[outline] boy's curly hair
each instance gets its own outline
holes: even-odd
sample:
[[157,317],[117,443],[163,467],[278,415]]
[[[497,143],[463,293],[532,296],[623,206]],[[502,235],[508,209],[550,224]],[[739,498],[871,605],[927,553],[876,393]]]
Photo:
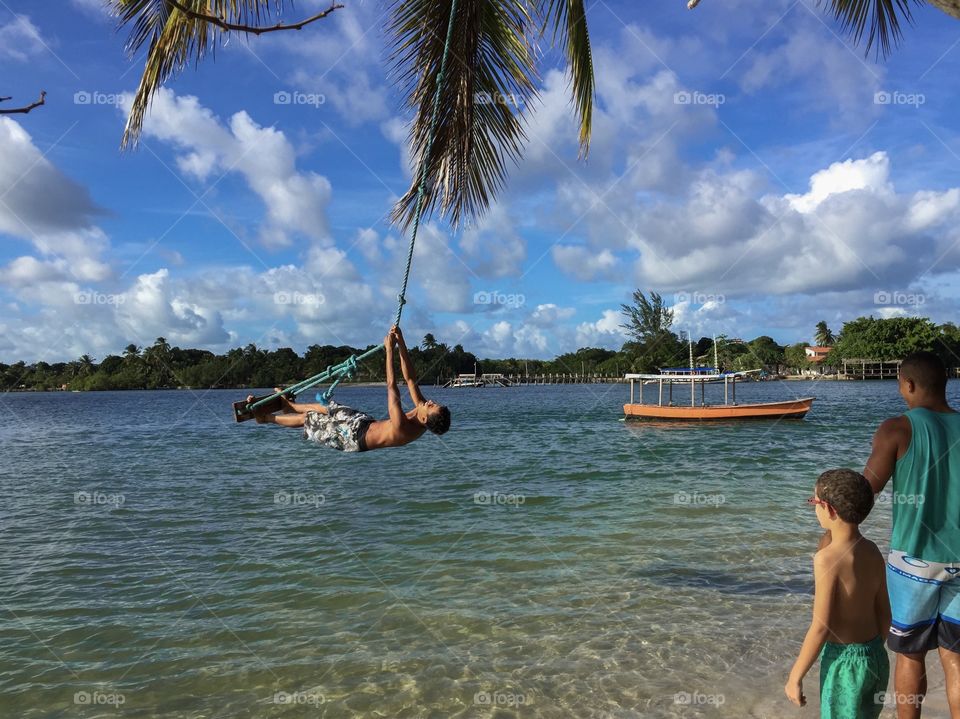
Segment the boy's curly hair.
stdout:
[[816,491],[819,498],[830,505],[843,521],[858,525],[866,519],[874,505],[874,492],[867,479],[861,474],[851,469],[843,468],[826,471],[819,476],[816,483]]

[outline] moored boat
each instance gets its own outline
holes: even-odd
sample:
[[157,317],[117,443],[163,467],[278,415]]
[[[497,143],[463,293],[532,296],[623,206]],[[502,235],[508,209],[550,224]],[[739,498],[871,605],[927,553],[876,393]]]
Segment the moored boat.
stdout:
[[[629,419],[685,420],[690,421],[770,419],[802,419],[811,409],[815,397],[806,397],[774,402],[736,403],[736,381],[743,378],[742,373],[699,373],[693,372],[683,375],[673,372],[658,374],[628,374],[624,376],[630,383],[630,402],[624,405],[624,415]],[[705,384],[724,382],[724,404],[708,405],[705,400]],[[673,402],[673,386],[687,384],[690,388],[690,403],[677,403]],[[655,403],[644,403],[643,390],[645,384],[657,384],[659,389]],[[698,404],[696,387],[700,386],[700,401]],[[635,391],[639,386],[639,398]]]

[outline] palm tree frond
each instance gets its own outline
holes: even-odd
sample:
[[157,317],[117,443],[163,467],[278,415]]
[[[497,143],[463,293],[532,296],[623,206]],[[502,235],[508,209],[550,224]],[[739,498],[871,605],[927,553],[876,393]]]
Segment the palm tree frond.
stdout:
[[[434,101],[452,3],[433,0],[394,0],[389,31],[392,37],[392,71],[415,114],[409,135],[416,163],[413,184],[393,209],[393,219],[405,227],[413,222],[421,173],[426,168],[423,204],[424,214],[429,214],[438,206],[455,226],[466,217],[482,214],[505,181],[508,161],[518,162],[525,138],[522,118],[535,91],[536,69],[532,41],[533,23],[525,2],[518,0],[460,0],[457,8],[450,51],[440,97],[436,128],[432,128]],[[427,154],[433,132],[433,143]]]
[[876,53],[886,58],[900,41],[902,34],[900,24],[901,20],[912,23],[911,4],[922,5],[924,0],[819,0],[823,2],[829,2],[830,9],[834,16],[841,24],[843,30],[851,35],[855,44],[859,44],[866,31],[867,39],[865,53],[869,54],[870,49],[876,45]]
[[570,69],[574,103],[580,120],[579,140],[581,157],[587,156],[592,126],[592,113],[594,94],[594,79],[591,46],[587,24],[584,0],[540,0],[546,4],[543,9],[545,30],[551,24],[553,28],[553,45],[562,44]]
[[195,14],[184,12],[166,0],[108,0],[111,12],[118,18],[120,27],[129,26],[131,31],[125,47],[132,58],[146,44],[148,48],[146,63],[125,128],[122,146],[127,147],[138,141],[146,111],[153,96],[170,77],[178,73],[192,61],[198,63],[209,53],[215,51],[218,40],[226,33],[201,16],[212,16],[237,25],[259,26],[271,17],[271,6],[278,15],[283,12],[284,0],[177,0],[177,4]]

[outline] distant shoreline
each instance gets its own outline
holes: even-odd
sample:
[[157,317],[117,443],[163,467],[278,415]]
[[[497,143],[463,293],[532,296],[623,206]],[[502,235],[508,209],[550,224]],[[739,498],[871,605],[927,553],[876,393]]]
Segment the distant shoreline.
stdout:
[[[161,391],[207,391],[214,390],[221,391],[226,390],[239,392],[261,390],[266,388],[245,386],[225,387],[201,387],[180,386],[176,387],[148,388],[129,388],[105,390],[75,390],[68,388],[50,388],[44,389],[22,388],[4,390],[11,393],[76,393],[120,391],[140,391],[144,392]],[[851,376],[825,375],[823,376],[783,376],[776,380],[765,380],[764,382],[778,381],[853,382],[878,382],[895,380],[895,378],[871,378],[863,379]],[[522,387],[536,386],[541,387],[549,386],[564,387],[598,384],[627,384],[626,380],[615,382],[593,383],[589,382],[579,383],[539,383],[535,382],[528,384],[523,383],[513,386]],[[384,387],[386,382],[354,382],[341,384],[339,388],[361,388]],[[442,385],[432,384],[422,384],[421,387],[442,388]],[[478,389],[465,387],[459,389]]]

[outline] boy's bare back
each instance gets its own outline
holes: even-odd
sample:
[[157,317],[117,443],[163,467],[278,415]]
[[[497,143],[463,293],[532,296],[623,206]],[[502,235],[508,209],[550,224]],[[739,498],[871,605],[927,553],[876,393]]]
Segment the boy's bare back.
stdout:
[[881,610],[887,594],[885,559],[875,543],[860,535],[851,541],[841,542],[835,541],[818,551],[814,557],[815,578],[818,583],[823,582],[831,589],[829,620],[829,641],[845,644],[862,643],[870,641],[886,630],[880,624],[883,614]]

